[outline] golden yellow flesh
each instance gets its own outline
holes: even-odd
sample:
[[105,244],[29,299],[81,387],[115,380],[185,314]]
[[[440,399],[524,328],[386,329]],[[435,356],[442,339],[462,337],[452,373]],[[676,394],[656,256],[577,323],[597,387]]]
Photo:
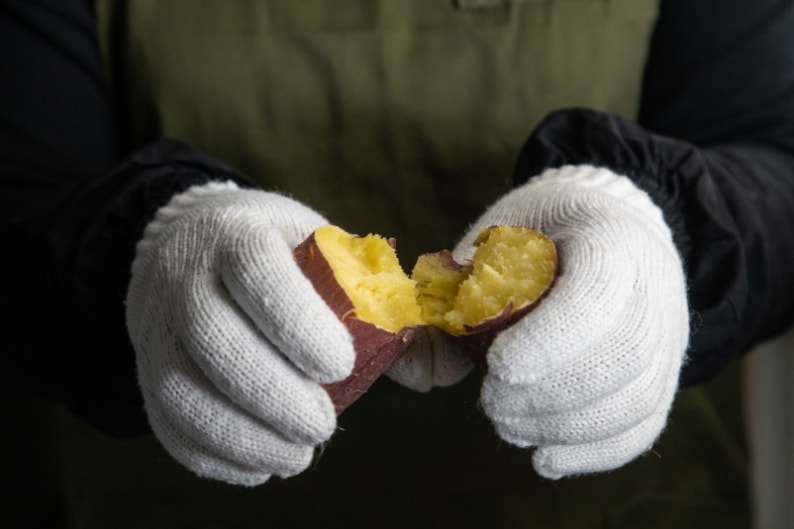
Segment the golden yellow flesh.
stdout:
[[418,259],[410,276],[417,284],[417,299],[422,311],[422,318],[426,324],[445,329],[449,326],[445,318],[446,313],[452,310],[459,287],[471,271],[471,267],[463,267],[457,266],[449,255],[437,253],[421,255]]
[[472,262],[473,270],[467,279],[461,284],[452,310],[444,316],[453,330],[462,331],[468,326],[475,326],[499,314],[510,304],[514,312],[536,301],[550,285],[554,275],[556,263],[556,251],[552,242],[540,233],[526,230],[515,230],[508,227],[497,227],[483,232]]
[[399,264],[395,251],[385,238],[374,235],[359,237],[351,235],[337,227],[329,225],[318,228],[315,232],[315,242],[331,268],[335,278],[351,300],[358,318],[395,334],[405,327],[418,325],[422,323],[421,311],[417,302],[415,291],[415,282],[406,275]]
[[409,278],[402,270],[394,249],[387,240],[377,235],[356,236],[330,224],[315,231],[315,242],[328,263],[335,279],[351,300],[358,318],[395,334],[405,327],[427,325],[438,327],[451,334],[460,335],[477,326],[500,315],[509,305],[512,313],[533,303],[549,288],[554,276],[557,259],[554,243],[541,233],[531,229],[502,226],[485,229],[475,243],[477,247],[471,265],[462,266],[454,262],[448,252],[421,255]]
[[534,302],[546,291],[554,277],[556,262],[556,251],[552,241],[537,231],[505,226],[485,229],[476,243],[477,247],[471,266],[459,271],[444,266],[439,259],[431,256],[420,258],[412,276],[418,283],[418,297],[423,310],[423,317],[427,322],[455,335],[465,334],[469,329],[500,315],[509,305],[512,313]]

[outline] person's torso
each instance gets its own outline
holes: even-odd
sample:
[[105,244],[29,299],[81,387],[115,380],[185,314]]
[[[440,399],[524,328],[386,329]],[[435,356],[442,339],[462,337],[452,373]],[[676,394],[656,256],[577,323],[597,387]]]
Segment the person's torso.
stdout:
[[[287,192],[324,213],[330,221],[358,234],[373,232],[395,237],[403,264],[409,268],[418,253],[451,247],[480,212],[510,187],[514,161],[529,132],[549,112],[565,106],[583,106],[633,116],[638,101],[643,65],[657,6],[655,0],[521,0],[343,0],[247,0],[216,2],[141,0],[123,3],[99,0],[99,11],[106,35],[106,49],[116,89],[126,110],[130,137],[136,142],[159,135],[181,138],[251,175],[266,189]],[[557,484],[539,479],[531,467],[531,453],[502,444],[478,406],[478,375],[457,386],[419,395],[383,379],[339,418],[339,429],[308,472],[287,480],[276,480],[256,490],[240,492],[172,473],[169,480],[150,479],[149,486],[128,484],[128,490],[170,489],[162,494],[211,495],[227,509],[230,522],[245,511],[264,526],[285,527],[332,525],[359,527],[601,527],[605,510],[633,502],[631,492],[653,486],[657,477],[647,460],[609,477]],[[194,503],[191,516],[218,511],[211,501]],[[692,475],[683,471],[672,476],[670,488]]]

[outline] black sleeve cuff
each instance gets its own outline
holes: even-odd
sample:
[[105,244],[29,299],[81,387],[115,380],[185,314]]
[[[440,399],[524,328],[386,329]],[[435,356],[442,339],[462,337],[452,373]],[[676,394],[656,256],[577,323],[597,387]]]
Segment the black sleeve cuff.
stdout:
[[794,276],[789,272],[794,264],[794,156],[768,146],[738,143],[703,149],[686,142],[653,134],[631,121],[612,115],[581,109],[554,112],[536,129],[523,148],[516,167],[515,183],[519,184],[548,168],[571,164],[588,164],[605,167],[632,179],[638,187],[646,191],[663,212],[685,266],[692,323],[688,362],[682,371],[682,384],[686,386],[705,381],[718,373],[730,362],[758,343],[786,329],[794,319]]
[[15,364],[3,381],[4,389],[18,394],[41,395],[60,402],[105,433],[117,437],[131,436],[149,431],[137,382],[134,352],[126,331],[124,302],[136,245],[156,211],[174,195],[191,187],[213,181],[233,180],[243,187],[253,186],[248,179],[230,167],[178,141],[163,140],[141,148],[102,177],[55,183],[38,194],[43,200],[31,199],[30,207],[39,209],[13,230],[12,253],[16,258],[4,265],[13,280],[7,300],[16,308],[11,323],[10,350],[14,351]]

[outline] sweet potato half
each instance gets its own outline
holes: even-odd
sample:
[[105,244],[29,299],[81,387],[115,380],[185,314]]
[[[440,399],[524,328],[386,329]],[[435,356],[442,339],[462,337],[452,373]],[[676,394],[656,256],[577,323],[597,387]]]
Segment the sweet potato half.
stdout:
[[485,353],[498,332],[511,325],[536,306],[551,286],[557,273],[558,259],[554,243],[545,235],[535,230],[521,227],[497,226],[484,229],[475,243],[476,249],[471,263],[457,263],[447,250],[420,256],[409,277],[402,269],[397,258],[394,240],[371,234],[363,237],[347,233],[339,227],[328,225],[319,228],[296,248],[294,254],[300,267],[324,300],[346,326],[353,336],[357,357],[353,372],[346,380],[326,386],[339,414],[359,398],[408,346],[417,333],[427,326],[438,327],[454,337],[479,365],[484,366]]
[[294,254],[300,267],[323,299],[347,327],[353,338],[357,356],[352,374],[346,380],[326,386],[339,414],[359,398],[405,349],[423,324],[421,313],[415,294],[415,284],[403,271],[396,256],[394,240],[372,235],[361,237],[350,234],[335,226],[321,226],[295,249]]
[[422,310],[422,318],[425,324],[435,326],[456,337],[459,344],[481,368],[485,366],[485,354],[498,333],[513,324],[535,307],[550,289],[557,273],[558,259],[556,248],[552,240],[541,232],[529,228],[506,226],[495,226],[483,230],[475,242],[476,249],[471,262],[465,265],[456,262],[448,250],[419,256],[411,275],[416,284],[417,299]]

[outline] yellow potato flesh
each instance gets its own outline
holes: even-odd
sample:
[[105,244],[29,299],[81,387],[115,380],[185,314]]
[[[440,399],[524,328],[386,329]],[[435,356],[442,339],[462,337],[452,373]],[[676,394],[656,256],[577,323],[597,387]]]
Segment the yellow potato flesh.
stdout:
[[420,256],[409,278],[402,269],[394,249],[385,238],[375,235],[360,237],[352,235],[337,227],[329,225],[317,229],[314,235],[316,244],[331,268],[334,277],[351,301],[358,318],[395,334],[407,327],[422,325],[436,326],[453,335],[461,335],[503,313],[508,306],[511,314],[537,301],[549,287],[554,277],[557,261],[555,244],[543,234],[532,229],[502,226],[485,229],[475,243],[477,247],[470,265],[462,266],[454,261],[448,251]]
[[449,324],[445,317],[448,312],[452,310],[460,285],[466,279],[472,267],[461,267],[452,260],[451,254],[440,253],[420,255],[414,267],[410,277],[417,282],[417,299],[422,311],[422,317],[426,324],[448,330]]
[[369,235],[362,237],[354,236],[337,227],[328,225],[318,228],[315,232],[315,240],[318,247],[332,269],[334,277],[351,300],[358,318],[390,332],[397,333],[406,327],[422,324],[421,311],[416,299],[415,282],[406,275],[400,265],[394,249],[385,238],[375,235]]
[[425,321],[443,329],[450,334],[459,335],[500,315],[509,306],[512,313],[536,301],[549,287],[554,277],[556,265],[556,250],[552,241],[539,232],[529,229],[502,226],[485,229],[476,243],[477,248],[470,265],[456,270],[437,256],[422,256],[411,276],[418,282],[420,303]]
[[468,327],[473,327],[499,314],[510,304],[514,312],[536,301],[548,288],[553,278],[556,265],[556,252],[551,241],[537,232],[516,231],[503,226],[484,233],[484,239],[479,242],[472,264],[473,270],[467,279],[461,283],[453,308],[445,317],[451,328],[459,332]]

